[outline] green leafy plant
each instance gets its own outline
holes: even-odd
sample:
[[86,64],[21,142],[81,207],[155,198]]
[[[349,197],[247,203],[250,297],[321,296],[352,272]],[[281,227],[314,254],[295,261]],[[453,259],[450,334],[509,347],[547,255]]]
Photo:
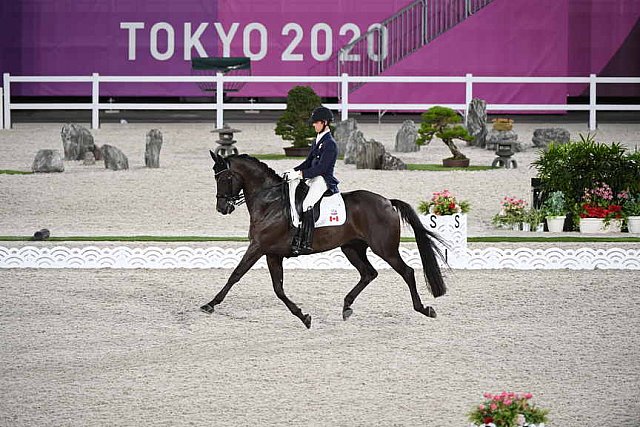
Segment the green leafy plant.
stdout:
[[278,119],[275,130],[276,135],[280,136],[287,141],[292,141],[293,147],[307,147],[309,144],[309,140],[314,138],[316,134],[314,128],[310,125],[308,121],[312,113],[315,108],[321,106],[321,99],[310,86],[296,86],[288,92],[287,99],[287,106],[283,115]]
[[627,192],[622,192],[619,196],[622,201],[622,210],[625,217],[634,216],[640,216],[640,192],[634,195]]
[[440,138],[450,150],[452,154],[452,159],[460,160],[468,159],[458,148],[454,142],[455,139],[466,141],[470,141],[474,139],[468,132],[466,128],[460,124],[462,121],[461,117],[453,110],[449,108],[438,106],[434,106],[422,114],[422,121],[418,132],[417,145],[429,144],[434,136]]
[[526,210],[524,216],[524,222],[530,224],[531,230],[535,230],[538,225],[544,221],[544,217],[545,215],[544,211],[540,209],[531,208]]
[[503,392],[499,394],[484,393],[484,401],[468,414],[468,419],[477,425],[492,423],[499,427],[515,427],[524,422],[530,425],[549,422],[547,416],[549,411],[538,408],[529,401],[533,397],[531,393],[523,393]]
[[549,196],[543,203],[542,209],[546,217],[547,216],[565,216],[567,213],[567,208],[564,193],[561,191],[553,191]]
[[441,192],[434,192],[431,199],[427,201],[421,201],[418,206],[418,211],[423,214],[448,215],[459,213],[467,213],[470,209],[470,204],[467,200],[459,201],[446,189]]
[[580,135],[580,141],[561,145],[555,144],[550,144],[546,151],[541,151],[538,159],[533,162],[531,166],[537,169],[543,193],[550,194],[556,191],[562,191],[567,205],[567,210],[577,217],[580,212],[580,205],[584,189],[592,187],[594,182],[606,182],[612,189],[614,193],[626,190],[633,192],[640,192],[640,152],[629,153],[619,143],[605,144],[595,142],[595,136],[591,134]]

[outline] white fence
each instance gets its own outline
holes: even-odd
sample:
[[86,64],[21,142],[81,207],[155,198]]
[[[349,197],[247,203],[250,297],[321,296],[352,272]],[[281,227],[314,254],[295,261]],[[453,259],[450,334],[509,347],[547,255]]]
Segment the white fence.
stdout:
[[[435,104],[383,103],[349,103],[349,84],[358,82],[378,84],[403,83],[457,83],[465,85],[465,104],[437,104],[465,112],[473,97],[474,85],[487,83],[514,84],[589,84],[589,104],[487,104],[487,111],[589,111],[589,129],[595,130],[597,126],[596,115],[598,111],[640,111],[640,105],[622,104],[596,104],[596,89],[598,84],[640,84],[640,77],[597,77],[594,73],[587,77],[497,77],[475,76],[468,74],[464,76],[376,76],[370,77],[342,75],[338,76],[227,76],[220,73],[214,76],[104,76],[94,73],[90,76],[15,76],[5,73],[3,77],[3,101],[4,129],[11,129],[11,111],[16,110],[92,110],[92,128],[99,128],[99,110],[119,109],[126,110],[216,110],[216,127],[222,127],[225,110],[285,110],[286,103],[223,103],[223,84],[228,82],[273,83],[335,83],[339,85],[340,104],[325,104],[328,108],[341,110],[341,120],[347,120],[350,111],[424,111]],[[100,91],[100,83],[116,83],[189,83],[216,82],[216,103],[99,103]],[[91,83],[91,103],[11,103],[11,84],[16,83],[83,83]]]

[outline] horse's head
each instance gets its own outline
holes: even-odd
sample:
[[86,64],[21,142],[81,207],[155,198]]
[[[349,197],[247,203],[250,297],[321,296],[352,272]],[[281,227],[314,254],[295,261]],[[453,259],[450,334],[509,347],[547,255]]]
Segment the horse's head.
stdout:
[[242,189],[242,180],[240,176],[231,169],[229,161],[223,157],[216,154],[210,150],[210,154],[214,162],[213,170],[214,170],[217,188],[217,195],[216,193],[217,202],[216,207],[217,211],[225,215],[232,213],[235,209],[235,206],[240,204],[245,200],[241,193]]

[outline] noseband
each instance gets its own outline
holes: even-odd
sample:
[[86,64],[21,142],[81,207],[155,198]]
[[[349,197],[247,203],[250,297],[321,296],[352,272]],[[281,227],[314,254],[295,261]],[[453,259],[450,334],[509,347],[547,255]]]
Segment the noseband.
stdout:
[[[229,194],[225,195],[221,195],[218,193],[216,194],[216,198],[221,199],[225,199],[226,205],[238,206],[244,203],[245,199],[244,195],[242,191],[241,191],[236,195]],[[229,187],[233,189],[233,172],[228,167],[220,172],[215,173],[215,177],[218,183],[224,180],[229,182]],[[222,176],[225,172],[229,172],[226,176]],[[220,188],[220,184],[216,187]]]

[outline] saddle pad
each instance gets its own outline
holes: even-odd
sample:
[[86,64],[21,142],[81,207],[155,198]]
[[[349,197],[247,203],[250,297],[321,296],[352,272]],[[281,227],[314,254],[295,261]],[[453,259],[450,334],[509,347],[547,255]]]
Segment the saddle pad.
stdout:
[[[320,211],[318,219],[315,223],[315,227],[339,226],[344,224],[346,220],[346,210],[343,198],[340,192],[329,196],[323,197],[320,202]],[[292,202],[290,205],[292,224],[295,227],[299,227],[300,221],[294,204]]]

